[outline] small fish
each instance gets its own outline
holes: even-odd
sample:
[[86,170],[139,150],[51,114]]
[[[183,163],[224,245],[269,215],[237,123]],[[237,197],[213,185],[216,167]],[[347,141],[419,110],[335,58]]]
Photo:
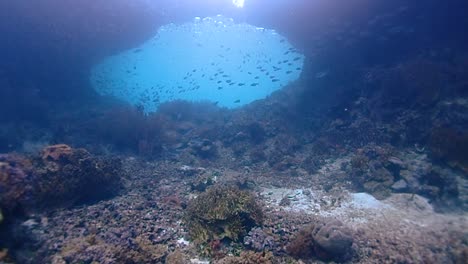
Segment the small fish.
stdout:
[[280,80],[278,79],[272,79],[272,82],[278,82]]
[[138,53],[142,51],[142,49],[136,49],[132,52],[134,53]]
[[253,83],[249,86],[257,86],[259,84],[257,83]]
[[296,57],[295,56],[294,61],[297,61],[301,59],[300,57]]
[[226,83],[231,83],[233,81],[229,80],[226,80]]
[[223,87],[218,87],[218,91],[219,90],[223,89]]
[[255,76],[254,80],[255,79],[259,79],[259,76]]
[[292,71],[287,71],[286,74],[288,74],[292,73]]
[[193,68],[192,72],[196,72],[198,70],[194,69]]
[[230,76],[226,75],[222,75],[222,77],[226,77],[225,78]]
[[218,84],[222,82],[223,81],[217,81]]
[[321,71],[323,72],[318,72],[315,76],[315,78],[320,79],[318,78],[322,78],[328,75],[328,71]]
[[244,86],[246,84],[242,83],[239,83],[238,86]]
[[235,103],[240,103],[240,99],[239,99],[235,101],[233,102]]

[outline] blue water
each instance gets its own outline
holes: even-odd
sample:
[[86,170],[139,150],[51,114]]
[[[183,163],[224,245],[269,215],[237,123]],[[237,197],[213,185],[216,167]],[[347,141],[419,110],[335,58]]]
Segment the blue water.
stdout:
[[[324,262],[369,263],[466,263],[468,193],[468,1],[464,0],[67,0],[0,0],[0,263],[164,263],[179,253],[194,261],[209,253],[214,263],[253,263],[270,258],[262,263]],[[237,197],[257,200],[264,214],[244,208],[225,211],[231,220],[212,212],[197,214],[190,205],[195,197],[202,197],[217,185],[247,192]],[[226,205],[233,208],[237,191],[230,190],[229,201],[219,202],[225,190],[206,200],[215,203],[207,211]],[[198,246],[194,235],[206,233],[189,227],[212,227],[215,235]],[[235,231],[245,231],[236,239]]]
[[155,37],[138,46],[106,59],[94,67],[90,78],[93,86],[100,94],[114,96],[138,106],[143,106],[146,112],[154,112],[159,104],[181,99],[193,102],[201,102],[206,101],[214,103],[221,107],[235,108],[265,97],[298,79],[302,71],[304,60],[304,56],[290,44],[288,40],[273,30],[242,23],[235,23],[232,19],[219,15],[214,17],[196,18],[191,22],[178,25],[172,24],[162,26]]

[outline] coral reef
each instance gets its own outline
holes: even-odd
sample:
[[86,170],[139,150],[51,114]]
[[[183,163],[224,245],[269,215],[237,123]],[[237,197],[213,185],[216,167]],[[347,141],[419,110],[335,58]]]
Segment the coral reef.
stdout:
[[35,160],[35,173],[37,179],[35,183],[35,194],[41,207],[56,206],[66,206],[75,204],[91,202],[109,197],[118,193],[121,185],[120,173],[120,160],[112,158],[102,158],[94,157],[84,149],[75,149],[63,144],[58,145],[48,146],[42,151],[41,158]]
[[383,199],[387,197],[391,194],[391,188],[395,181],[394,175],[392,173],[389,169],[390,162],[387,160],[391,157],[393,149],[388,146],[378,146],[371,144],[359,150],[353,155],[350,162],[351,168],[351,175],[358,189],[370,193],[376,197],[376,198]]
[[72,240],[64,246],[60,253],[56,254],[52,259],[52,263],[56,264],[73,262],[98,263],[150,263],[163,261],[167,253],[167,246],[160,244],[153,244],[147,239],[139,237],[133,240],[134,246],[132,247],[124,247],[107,243],[94,235],[87,235],[89,236],[77,238]]
[[341,222],[333,219],[317,219],[317,221],[307,228],[299,232],[296,237],[287,247],[287,251],[292,255],[301,258],[315,258],[323,260],[345,261],[351,259],[353,252],[353,232]]
[[2,154],[0,157],[0,208],[7,212],[13,211],[21,207],[26,205],[26,203],[30,202],[33,182],[32,172],[33,166],[30,160],[15,154]]
[[430,149],[433,156],[438,159],[442,160],[446,162],[453,167],[461,170],[468,174],[468,133],[461,131],[457,131],[457,129],[448,127],[437,127],[433,129],[431,134],[430,145]]
[[270,252],[262,252],[244,251],[238,256],[232,256],[226,257],[216,262],[219,264],[273,264],[273,254]]
[[222,186],[213,186],[193,200],[189,202],[185,219],[190,236],[193,241],[201,246],[205,246],[211,243],[224,240],[237,241],[241,239],[255,225],[261,224],[262,220],[262,211],[252,194],[238,189],[234,187]]
[[92,141],[97,141],[101,144],[106,143],[114,149],[126,152],[130,152],[149,157],[158,155],[160,153],[164,139],[163,127],[165,122],[161,115],[153,114],[146,115],[142,110],[135,107],[123,106],[115,106],[96,117],[85,125],[87,131],[83,131],[87,134],[95,135],[96,139]]
[[278,245],[277,244],[273,236],[268,234],[262,229],[258,227],[254,227],[249,232],[244,238],[244,245],[258,252],[267,251],[272,251],[276,249]]
[[202,139],[204,140],[194,140],[190,141],[188,145],[191,149],[193,154],[203,159],[211,159],[215,157],[216,157],[217,153],[218,153],[216,145],[214,143],[207,139]]

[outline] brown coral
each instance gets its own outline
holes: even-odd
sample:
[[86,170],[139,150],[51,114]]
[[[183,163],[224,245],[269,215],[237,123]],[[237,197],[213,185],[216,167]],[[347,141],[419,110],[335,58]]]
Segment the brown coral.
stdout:
[[32,166],[31,162],[27,159],[18,155],[0,155],[0,207],[5,210],[8,211],[14,210],[28,199],[28,195],[32,189],[32,179],[31,174]]
[[307,259],[310,258],[315,258],[323,260],[345,261],[351,257],[353,252],[353,235],[350,229],[346,227],[343,223],[337,220],[329,219],[317,219],[316,222],[307,228],[299,232],[296,237],[287,247],[288,253],[295,257]]
[[65,144],[58,144],[56,145],[48,146],[43,149],[41,153],[42,159],[45,161],[58,161],[63,157],[68,156],[72,154],[72,148],[69,146]]
[[234,187],[222,186],[214,186],[209,189],[190,202],[187,208],[186,221],[190,236],[198,244],[205,247],[211,242],[215,241],[228,240],[237,241],[241,238],[254,226],[261,223],[263,218],[262,211],[252,194]]
[[58,145],[47,147],[42,151],[41,159],[36,160],[35,171],[37,178],[35,185],[35,195],[40,203],[39,207],[60,206],[64,206],[95,201],[114,195],[120,188],[120,160],[111,158],[102,158],[94,157],[84,149],[73,149],[65,144]]

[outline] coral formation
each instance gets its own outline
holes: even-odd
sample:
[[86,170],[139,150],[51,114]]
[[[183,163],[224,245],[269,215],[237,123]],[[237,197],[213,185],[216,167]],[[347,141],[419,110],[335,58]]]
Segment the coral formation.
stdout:
[[448,127],[437,127],[433,129],[431,134],[430,145],[430,149],[432,153],[435,158],[440,159],[446,162],[453,167],[460,169],[466,173],[468,173],[468,133],[461,131],[457,131],[457,129]]
[[226,257],[216,262],[219,264],[270,264],[274,263],[273,260],[273,254],[270,252],[262,252],[244,251],[238,256],[232,256]]
[[35,184],[35,194],[41,206],[65,206],[74,204],[91,202],[109,197],[116,194],[119,190],[121,184],[120,177],[120,160],[111,158],[102,158],[94,157],[84,149],[73,149],[66,145],[61,144],[47,147],[42,151],[41,159],[36,159],[35,172],[37,180]]
[[353,155],[350,162],[351,168],[351,175],[358,189],[370,193],[379,199],[387,198],[391,193],[391,188],[395,181],[394,175],[389,170],[389,162],[388,160],[391,156],[393,149],[387,146],[378,146],[371,144],[361,149],[358,149],[357,153]]
[[333,219],[317,219],[317,221],[305,229],[300,231],[292,242],[288,245],[287,250],[291,255],[301,258],[315,258],[323,260],[345,261],[351,259],[353,252],[353,232],[341,222]]
[[148,115],[144,114],[142,110],[135,107],[119,106],[112,109],[106,112],[99,117],[93,119],[94,121],[88,129],[95,132],[99,140],[110,144],[115,148],[119,150],[128,151],[145,156],[153,156],[159,154],[162,146],[163,136],[162,127],[164,122],[160,115],[152,114]]
[[62,158],[66,158],[68,156],[72,154],[72,148],[69,146],[65,144],[58,144],[56,145],[48,146],[43,149],[41,155],[42,159],[44,160],[57,162],[58,161]]
[[7,212],[19,209],[18,207],[24,206],[29,201],[31,197],[33,179],[32,178],[32,163],[27,159],[18,155],[11,154],[3,155],[0,155],[0,208]]
[[271,251],[275,250],[278,246],[276,242],[274,237],[272,235],[268,234],[262,229],[258,227],[254,227],[249,232],[244,238],[244,245],[258,252],[261,252],[266,250]]
[[189,202],[185,219],[191,239],[199,245],[205,246],[214,241],[219,241],[226,240],[237,241],[243,237],[254,226],[262,223],[262,211],[252,194],[234,187],[222,186],[213,186],[193,200]]
[[137,237],[130,242],[135,245],[132,247],[123,247],[119,245],[114,245],[106,242],[95,235],[88,235],[88,236],[76,238],[69,241],[69,243],[65,244],[61,251],[53,257],[52,262],[56,264],[73,262],[74,263],[136,263],[162,263],[167,253],[167,246],[160,244],[154,244],[146,238]]

